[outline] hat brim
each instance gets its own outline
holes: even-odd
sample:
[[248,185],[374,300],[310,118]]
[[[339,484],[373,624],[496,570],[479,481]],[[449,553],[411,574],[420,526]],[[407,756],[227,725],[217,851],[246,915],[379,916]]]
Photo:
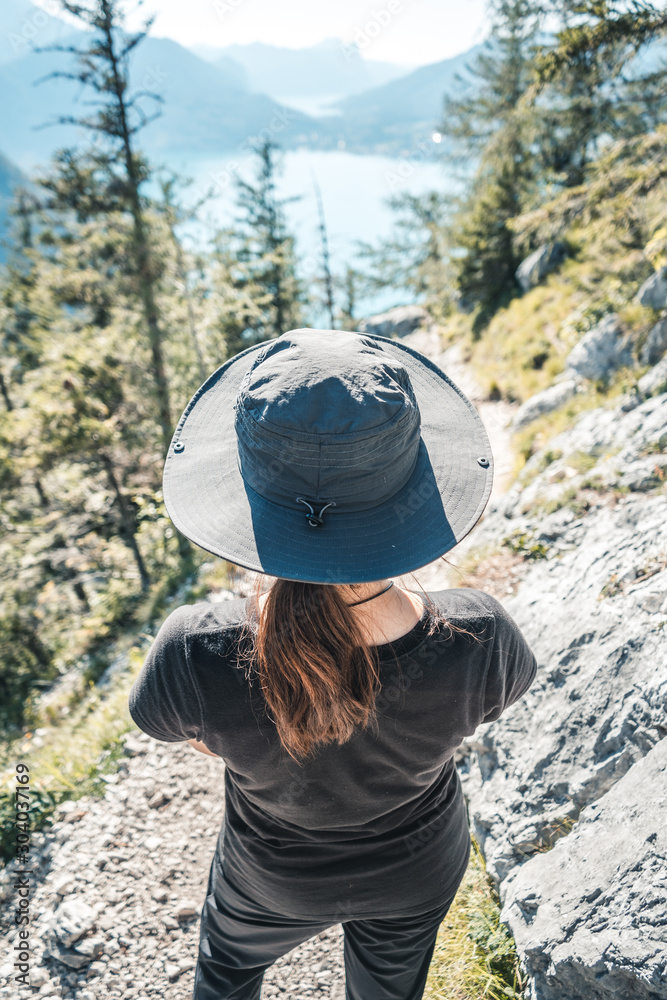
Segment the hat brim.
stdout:
[[[265,499],[247,485],[240,472],[237,449],[234,406],[240,384],[265,342],[248,348],[225,363],[202,384],[181,417],[166,458],[163,480],[165,506],[174,526],[199,547],[244,568],[272,576],[306,582],[337,584],[369,582],[412,572],[449,551],[469,533],[480,518],[489,499],[493,477],[493,459],[487,433],[474,406],[440,368],[418,352],[395,340],[366,333],[362,336],[378,341],[378,346],[401,361],[407,368],[421,415],[421,439],[416,467],[407,483],[394,497],[359,513],[326,510],[322,527],[311,527],[303,513]],[[322,331],[323,335],[337,336],[338,331]]]

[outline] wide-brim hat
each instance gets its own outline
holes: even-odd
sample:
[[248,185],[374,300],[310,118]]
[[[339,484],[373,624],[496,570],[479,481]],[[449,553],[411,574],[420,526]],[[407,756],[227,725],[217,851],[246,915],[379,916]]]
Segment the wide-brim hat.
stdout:
[[164,467],[164,500],[174,526],[200,548],[253,571],[304,582],[339,584],[368,582],[402,575],[426,565],[453,548],[469,533],[484,512],[492,487],[493,461],[487,433],[473,404],[442,370],[428,358],[399,341],[366,333],[301,329],[244,350],[219,367],[196,392],[179,421]]

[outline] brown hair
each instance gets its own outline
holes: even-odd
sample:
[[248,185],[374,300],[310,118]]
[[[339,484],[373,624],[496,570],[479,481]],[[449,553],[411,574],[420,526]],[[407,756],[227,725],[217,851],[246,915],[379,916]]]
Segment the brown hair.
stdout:
[[[250,672],[256,676],[282,745],[295,760],[308,757],[320,743],[347,743],[356,728],[377,727],[376,701],[381,688],[377,648],[366,644],[359,620],[351,610],[339,587],[329,584],[303,583],[278,578],[268,592],[266,602],[254,623],[254,629],[246,622],[245,637],[251,639],[242,656]],[[456,633],[475,636],[446,620],[420,585],[422,602],[429,612],[428,635],[444,626],[451,638]],[[258,577],[256,599],[261,595],[262,579]],[[400,665],[395,654],[397,668],[400,674]]]
[[[256,624],[250,655],[251,670],[258,677],[261,690],[283,746],[294,759],[308,757],[319,743],[347,743],[357,727],[365,728],[376,724],[375,701],[380,688],[379,661],[375,647],[366,645],[357,617],[350,609],[338,586],[277,579],[270,589]],[[442,619],[429,597],[424,593],[423,598],[431,613],[429,635]],[[261,577],[258,577],[255,598],[257,602],[261,592]]]

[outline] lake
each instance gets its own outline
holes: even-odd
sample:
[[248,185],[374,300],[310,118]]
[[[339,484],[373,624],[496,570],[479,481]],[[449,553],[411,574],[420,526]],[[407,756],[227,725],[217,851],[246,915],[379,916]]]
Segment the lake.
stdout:
[[[283,168],[277,183],[279,197],[301,196],[285,207],[290,227],[295,236],[303,277],[319,272],[320,251],[317,205],[313,182],[315,177],[321,192],[329,242],[332,271],[342,276],[347,263],[354,263],[358,240],[375,244],[391,232],[394,215],[386,203],[390,196],[404,192],[416,194],[435,189],[452,192],[454,185],[437,153],[437,144],[433,143],[433,152],[417,150],[413,157],[395,158],[372,155],[356,155],[343,150],[330,152],[303,150],[285,152],[282,160]],[[209,190],[214,194],[203,213],[207,220],[206,230],[210,233],[216,224],[230,223],[235,215],[233,176],[235,172],[246,179],[253,177],[254,158],[250,154],[212,159],[208,157],[184,162],[171,161],[168,165],[194,181],[184,194],[189,204]],[[406,291],[389,289],[358,304],[360,316],[413,301]]]

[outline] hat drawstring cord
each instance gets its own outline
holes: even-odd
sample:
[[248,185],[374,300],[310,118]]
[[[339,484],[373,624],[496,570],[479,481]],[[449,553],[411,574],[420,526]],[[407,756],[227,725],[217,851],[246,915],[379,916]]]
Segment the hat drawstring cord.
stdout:
[[309,509],[309,513],[306,515],[309,525],[313,527],[317,527],[322,526],[324,522],[322,515],[327,508],[331,506],[336,506],[335,502],[333,501],[328,502],[320,509],[319,514],[316,514],[311,504],[304,497],[295,498],[296,502],[301,502],[307,505]]

